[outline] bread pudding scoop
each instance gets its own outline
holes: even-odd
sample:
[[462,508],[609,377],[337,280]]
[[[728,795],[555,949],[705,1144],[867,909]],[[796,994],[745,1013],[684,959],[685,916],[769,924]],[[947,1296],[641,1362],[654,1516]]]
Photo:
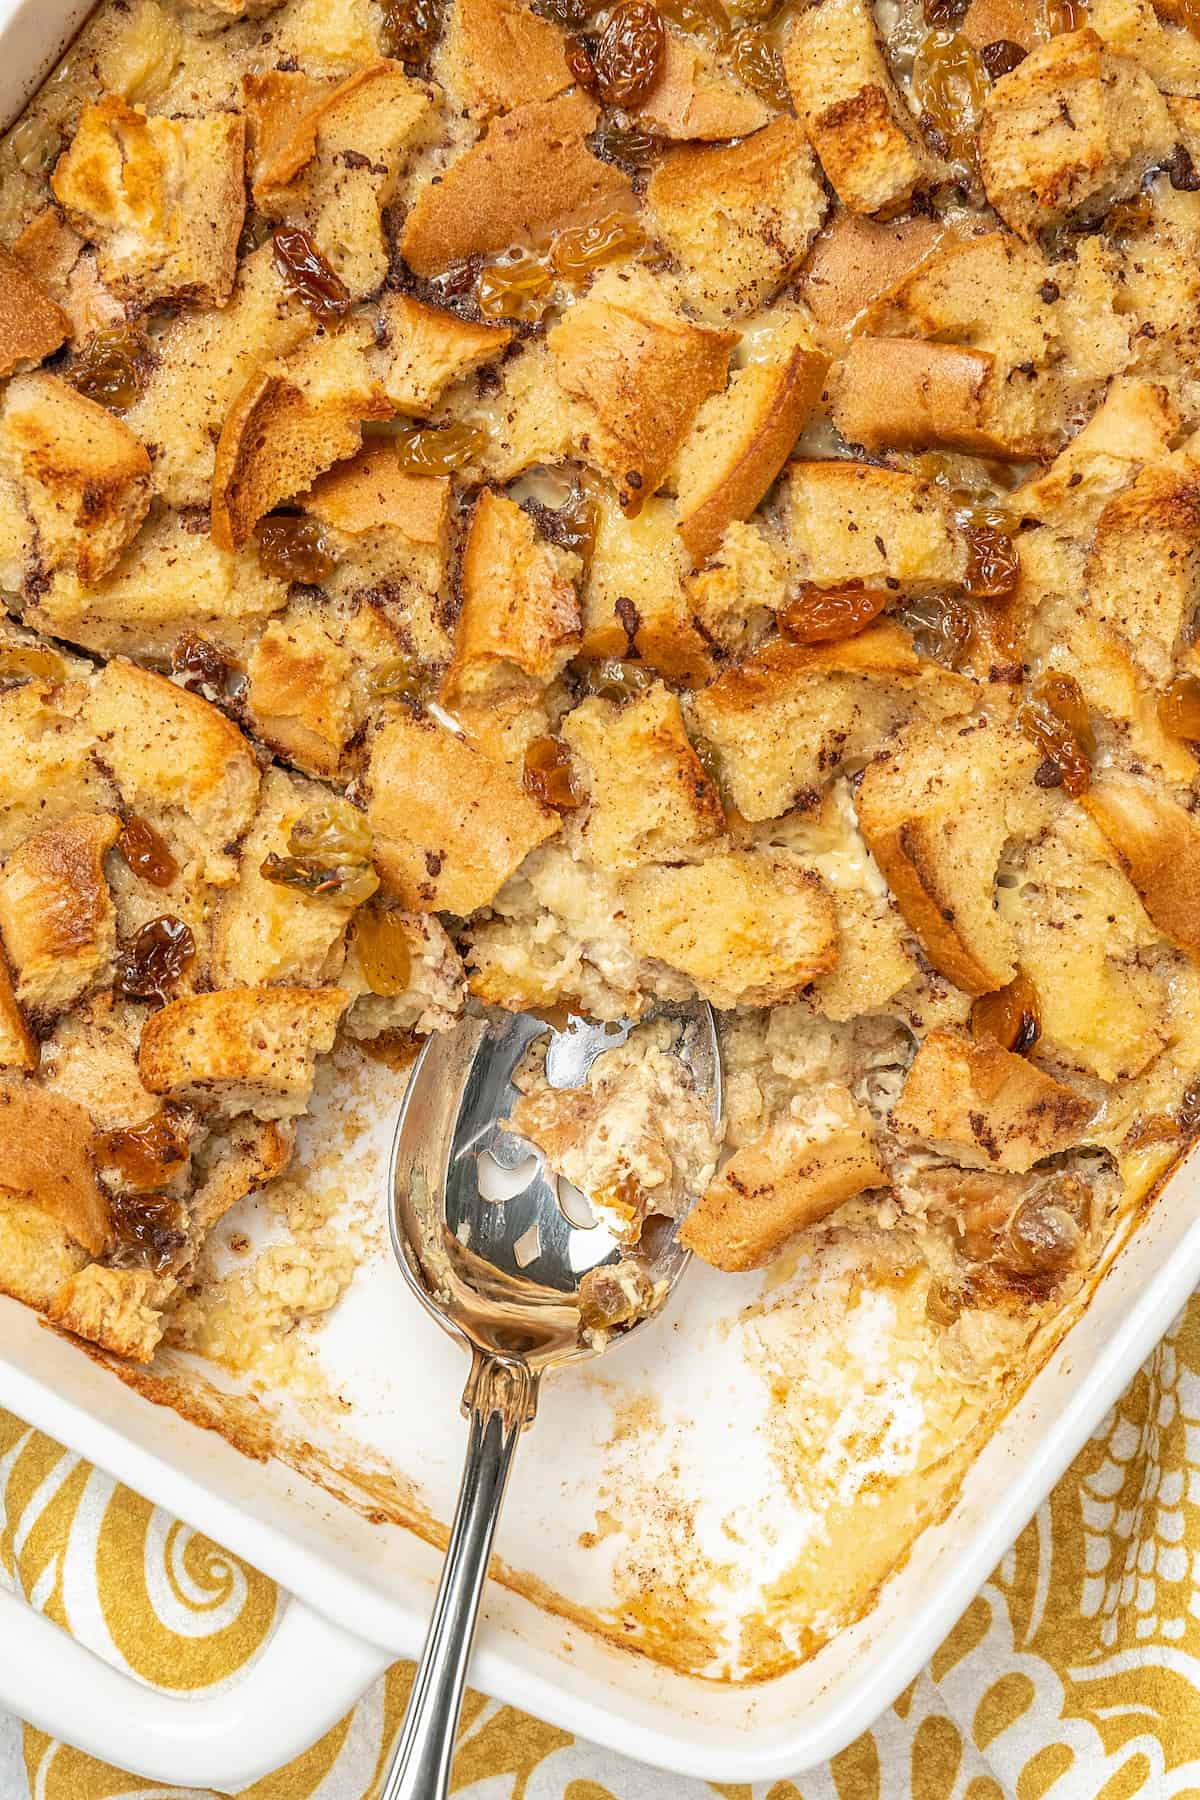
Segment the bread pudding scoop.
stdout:
[[[563,1104],[556,1142],[580,1175],[608,1179],[619,1169],[648,1184],[649,1207],[676,1206],[712,1173],[722,1117],[720,1058],[713,1013],[701,1002],[639,1027],[587,1024],[576,1017],[560,1032],[532,1014],[494,1014],[473,1008],[453,1030],[430,1037],[415,1066],[399,1119],[392,1158],[390,1228],[400,1268],[425,1309],[472,1354],[464,1403],[470,1424],[466,1469],[430,1630],[385,1791],[396,1800],[434,1800],[448,1793],[450,1763],[473,1630],[509,1469],[522,1430],[535,1416],[540,1378],[555,1368],[603,1351],[616,1328],[631,1330],[657,1312],[690,1261],[671,1224],[644,1237],[636,1263],[597,1219],[578,1220],[559,1188],[508,1127],[524,1107],[538,1128],[554,1124],[552,1100]],[[599,1127],[613,1095],[610,1127],[632,1120],[635,1140],[623,1166]]]

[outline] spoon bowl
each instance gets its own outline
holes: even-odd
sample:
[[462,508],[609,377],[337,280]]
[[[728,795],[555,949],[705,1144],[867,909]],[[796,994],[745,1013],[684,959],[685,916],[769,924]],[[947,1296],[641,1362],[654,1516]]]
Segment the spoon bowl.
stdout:
[[[410,1287],[430,1315],[469,1351],[472,1365],[463,1397],[470,1429],[465,1470],[434,1611],[393,1764],[381,1788],[381,1800],[443,1800],[448,1792],[454,1740],[482,1588],[512,1459],[521,1431],[535,1417],[539,1384],[546,1371],[602,1352],[608,1339],[584,1329],[579,1286],[589,1271],[622,1260],[622,1248],[586,1205],[505,1122],[519,1096],[514,1075],[532,1043],[548,1035],[544,1072],[551,1087],[580,1088],[595,1058],[626,1040],[634,1023],[597,1025],[573,1018],[561,1031],[530,1014],[500,1014],[475,1008],[450,1033],[431,1036],[417,1059],[398,1121],[390,1165],[389,1222],[393,1248]],[[719,1122],[723,1105],[719,1048],[712,1009],[699,1002],[656,1011],[678,1024],[674,1049]],[[618,1330],[622,1337],[646,1325],[663,1305],[691,1259],[670,1220],[652,1220],[637,1254],[653,1284],[654,1298],[643,1314]]]

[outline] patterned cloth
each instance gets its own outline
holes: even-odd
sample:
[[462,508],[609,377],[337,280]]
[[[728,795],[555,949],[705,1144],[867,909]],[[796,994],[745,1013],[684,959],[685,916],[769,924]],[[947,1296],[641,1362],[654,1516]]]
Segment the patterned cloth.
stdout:
[[[467,1697],[453,1791],[466,1800],[763,1800],[1101,1800],[1200,1794],[1200,1302],[1196,1298],[922,1673],[887,1714],[830,1764],[793,1782],[732,1786],[674,1779],[629,1762],[477,1695]],[[261,1646],[276,1613],[276,1592],[264,1577],[13,1418],[0,1412],[0,1570],[36,1605],[90,1645],[154,1682],[193,1693],[226,1678]],[[398,1663],[352,1713],[304,1756],[247,1791],[247,1800],[362,1800],[375,1792],[406,1701],[412,1666]],[[0,1800],[148,1800],[163,1793],[0,1715]]]

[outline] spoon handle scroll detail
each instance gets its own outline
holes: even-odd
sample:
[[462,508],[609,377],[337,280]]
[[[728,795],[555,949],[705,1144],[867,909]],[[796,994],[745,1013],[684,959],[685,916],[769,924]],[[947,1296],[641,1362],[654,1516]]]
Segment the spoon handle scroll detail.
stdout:
[[434,1610],[393,1762],[381,1789],[380,1800],[445,1800],[449,1785],[458,1722],[474,1634],[494,1537],[517,1442],[534,1406],[534,1381],[526,1364],[479,1357],[467,1391],[469,1438],[461,1488]]

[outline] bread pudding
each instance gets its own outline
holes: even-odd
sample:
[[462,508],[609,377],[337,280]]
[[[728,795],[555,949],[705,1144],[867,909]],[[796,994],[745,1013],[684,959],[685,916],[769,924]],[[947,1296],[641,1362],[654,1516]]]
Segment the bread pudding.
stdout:
[[[756,1270],[814,1233],[899,1245],[956,1381],[1050,1330],[1137,1202],[1200,1130],[1200,173],[1200,53],[1190,12],[1116,0],[681,0],[104,0],[0,148],[0,1286],[109,1352],[147,1362],[194,1285],[203,1241],[235,1201],[285,1170],[319,1062],[341,1044],[410,1045],[476,1006],[647,1022],[576,1094],[549,1089],[533,1066],[514,1123],[593,1196],[628,1252],[594,1305],[616,1327],[654,1300],[632,1253],[649,1214],[682,1217],[683,1240],[718,1270]],[[719,1011],[728,1103],[718,1144],[653,1015],[698,995]]]

